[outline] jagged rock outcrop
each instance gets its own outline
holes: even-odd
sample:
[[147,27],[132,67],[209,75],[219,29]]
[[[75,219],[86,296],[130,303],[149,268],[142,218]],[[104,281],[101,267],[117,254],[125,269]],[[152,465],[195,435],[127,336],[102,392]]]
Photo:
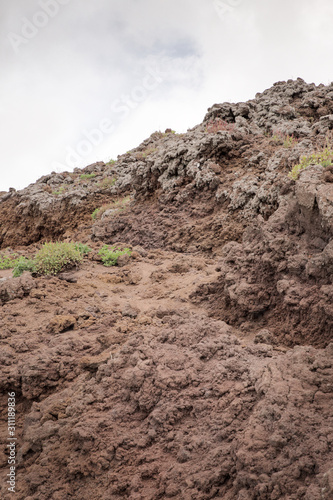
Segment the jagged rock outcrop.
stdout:
[[[280,82],[246,103],[213,105],[205,116],[203,123],[182,134],[156,132],[138,147],[107,164],[100,162],[73,173],[49,174],[22,191],[13,191],[0,198],[0,245],[4,247],[16,244],[29,244],[43,239],[63,236],[67,230],[72,231],[89,218],[94,209],[131,191],[136,201],[146,202],[142,211],[149,212],[149,200],[157,197],[160,207],[176,206],[184,211],[183,234],[175,233],[175,239],[184,241],[187,246],[196,239],[190,236],[191,222],[195,219],[189,214],[195,199],[198,203],[195,214],[205,216],[205,209],[210,201],[216,214],[210,227],[201,228],[211,233],[211,239],[217,242],[199,246],[203,250],[219,246],[229,239],[228,230],[219,241],[216,226],[228,226],[235,218],[240,224],[238,239],[246,225],[258,212],[267,218],[277,206],[278,194],[285,183],[286,173],[301,155],[312,151],[317,143],[324,143],[326,134],[333,128],[332,86],[308,84],[299,79],[295,81]],[[281,148],[281,143],[272,140],[273,133],[294,135],[300,141],[289,148]],[[110,227],[106,231],[104,225],[98,222],[93,232],[96,238],[104,238]],[[152,226],[156,214],[152,211],[150,219]],[[166,231],[163,220],[159,220],[159,224]],[[134,236],[136,228],[128,233]]]
[[302,171],[296,185],[295,193],[280,196],[278,200],[279,207],[267,221],[258,215],[257,221],[246,229],[241,243],[230,242],[224,246],[219,266],[222,271],[217,282],[202,286],[193,296],[194,301],[208,300],[214,314],[237,326],[248,321],[271,328],[275,335],[291,345],[306,342],[323,346],[332,339],[333,329],[333,310],[331,305],[333,294],[332,272],[333,198],[333,184],[323,181],[323,167],[314,166]]

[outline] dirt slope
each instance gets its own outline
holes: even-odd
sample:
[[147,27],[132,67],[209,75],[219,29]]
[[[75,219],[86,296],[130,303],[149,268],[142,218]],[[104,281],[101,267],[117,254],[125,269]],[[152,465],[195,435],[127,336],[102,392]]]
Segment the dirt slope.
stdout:
[[[333,496],[333,412],[332,272],[333,184],[321,165],[306,168],[295,183],[286,176],[299,157],[325,145],[333,127],[333,86],[314,86],[299,80],[278,83],[247,103],[213,105],[202,124],[182,135],[156,132],[140,146],[109,164],[97,163],[75,173],[49,174],[20,192],[11,191],[0,198],[0,246],[30,256],[47,239],[79,240],[93,248],[80,268],[52,277],[36,277],[26,272],[19,278],[11,278],[11,271],[0,271],[1,405],[0,433],[3,444],[7,439],[7,393],[15,390],[17,402],[17,477],[15,498],[22,500],[109,499],[140,500],[170,498],[189,500],[219,498],[229,500],[330,500]],[[133,251],[130,259],[111,269],[102,265],[97,251],[104,243],[128,245]],[[8,449],[3,445],[0,455],[0,498],[14,498],[7,490]]]

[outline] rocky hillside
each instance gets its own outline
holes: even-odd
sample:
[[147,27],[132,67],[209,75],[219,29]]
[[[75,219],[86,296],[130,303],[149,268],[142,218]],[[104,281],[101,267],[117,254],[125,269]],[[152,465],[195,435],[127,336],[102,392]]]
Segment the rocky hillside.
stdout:
[[[14,278],[10,269],[0,270],[1,364],[1,439],[7,442],[7,392],[16,393],[16,498],[24,500],[107,499],[153,500],[158,498],[249,500],[328,500],[333,498],[333,340],[333,86],[308,84],[301,79],[279,83],[245,103],[213,105],[200,124],[182,135],[170,130],[154,133],[138,147],[105,164],[101,162],[73,172],[51,173],[21,191],[11,190],[0,197],[0,245],[2,258],[13,254],[31,259],[46,241],[74,241],[90,247],[81,265],[49,277],[31,271]],[[112,267],[104,267],[100,251],[104,244],[131,249]],[[1,499],[14,498],[7,488],[8,448],[3,447],[0,455]],[[298,175],[287,175],[298,163],[303,167]]]

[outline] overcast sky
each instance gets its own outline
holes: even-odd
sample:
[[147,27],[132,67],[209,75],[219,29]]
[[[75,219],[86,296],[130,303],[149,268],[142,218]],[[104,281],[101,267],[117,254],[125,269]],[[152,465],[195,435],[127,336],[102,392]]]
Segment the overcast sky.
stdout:
[[1,12],[0,22],[1,38],[0,52],[1,68],[0,86],[1,112],[0,132],[1,160],[0,191],[11,187],[22,188],[51,171],[69,171],[99,160],[107,161],[138,145],[154,131],[169,128],[181,133],[201,122],[208,107],[218,102],[248,100],[277,81],[300,77],[310,82],[329,84],[332,80],[333,14],[333,0],[181,0],[18,0],[10,1],[0,0]]

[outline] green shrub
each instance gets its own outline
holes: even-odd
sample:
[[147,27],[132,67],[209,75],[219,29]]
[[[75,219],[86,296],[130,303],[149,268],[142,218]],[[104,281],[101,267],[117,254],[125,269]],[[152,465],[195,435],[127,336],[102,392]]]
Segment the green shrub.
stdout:
[[82,255],[86,255],[93,250],[87,245],[85,245],[81,243],[75,243],[75,249],[79,251]]
[[92,173],[90,174],[81,174],[80,177],[81,180],[86,180],[91,179],[95,177],[96,177],[96,173]]
[[289,135],[282,132],[278,130],[277,129],[273,135],[272,134],[271,140],[275,142],[277,144],[282,145],[282,143],[285,148],[290,148],[295,146],[299,141],[294,135]]
[[135,154],[136,159],[144,159],[148,156],[152,154],[157,151],[157,148],[155,147],[149,146],[151,147],[147,147],[144,151],[140,151]]
[[107,210],[112,209],[116,209],[117,213],[125,209],[125,207],[130,201],[130,196],[126,196],[125,198],[119,199],[107,204],[103,205],[100,207],[95,209],[91,216],[95,221],[99,215],[100,216]]
[[99,251],[97,254],[101,256],[103,264],[108,267],[116,265],[119,257],[122,255],[126,254],[131,255],[131,252],[129,248],[126,248],[122,250],[118,248],[118,249],[114,247],[109,247],[108,245],[104,245]]
[[27,271],[33,273],[37,272],[36,271],[36,264],[34,260],[30,259],[26,259],[25,257],[21,257],[16,263],[13,270],[13,277],[17,277],[21,276],[23,272]]
[[45,243],[35,256],[36,271],[38,274],[49,275],[55,275],[62,271],[81,263],[83,258],[82,253],[76,247],[76,243],[59,242],[51,243]]
[[52,194],[55,195],[60,195],[64,193],[68,188],[64,186],[62,186],[57,190],[52,191]]
[[160,136],[163,137],[164,137],[170,134],[179,135],[175,133],[177,132],[176,131],[169,128],[167,129],[166,129],[164,133],[159,132]]
[[323,151],[314,153],[310,155],[306,156],[302,156],[299,164],[295,165],[289,173],[288,177],[293,180],[297,180],[298,177],[301,171],[311,165],[320,165],[324,168],[332,165],[333,157],[333,149],[326,147]]
[[270,138],[276,143],[281,143],[282,139],[280,135],[276,133],[277,134],[275,134]]
[[110,159],[107,163],[107,165],[112,165],[116,163],[116,160],[112,159]]
[[125,197],[120,199],[115,200],[113,204],[113,207],[109,207],[112,208],[114,207],[120,209],[124,209],[126,205],[130,202],[130,197],[129,195]]
[[117,179],[114,177],[112,178],[105,178],[98,184],[98,188],[99,187],[103,189],[106,189],[115,185]]
[[[78,264],[82,261],[84,255],[88,254],[92,249],[87,245],[80,243],[75,243],[57,242],[55,243],[45,243],[36,255],[34,259],[28,259],[24,257],[19,257],[15,254],[15,260],[12,260],[10,266],[13,267],[13,277],[17,277],[21,276],[23,272],[28,271],[32,273],[44,275],[54,275],[68,268]],[[10,268],[8,267],[2,267],[5,269]]]
[[100,210],[100,208],[96,208],[91,215],[92,219],[95,220],[96,220],[98,214]]
[[286,148],[290,148],[294,146],[294,145],[298,143],[298,139],[296,138],[292,135],[291,136],[287,135],[284,139],[283,146]]
[[14,268],[20,258],[18,254],[13,253],[12,255],[8,255],[1,253],[0,254],[0,270],[4,270]]

